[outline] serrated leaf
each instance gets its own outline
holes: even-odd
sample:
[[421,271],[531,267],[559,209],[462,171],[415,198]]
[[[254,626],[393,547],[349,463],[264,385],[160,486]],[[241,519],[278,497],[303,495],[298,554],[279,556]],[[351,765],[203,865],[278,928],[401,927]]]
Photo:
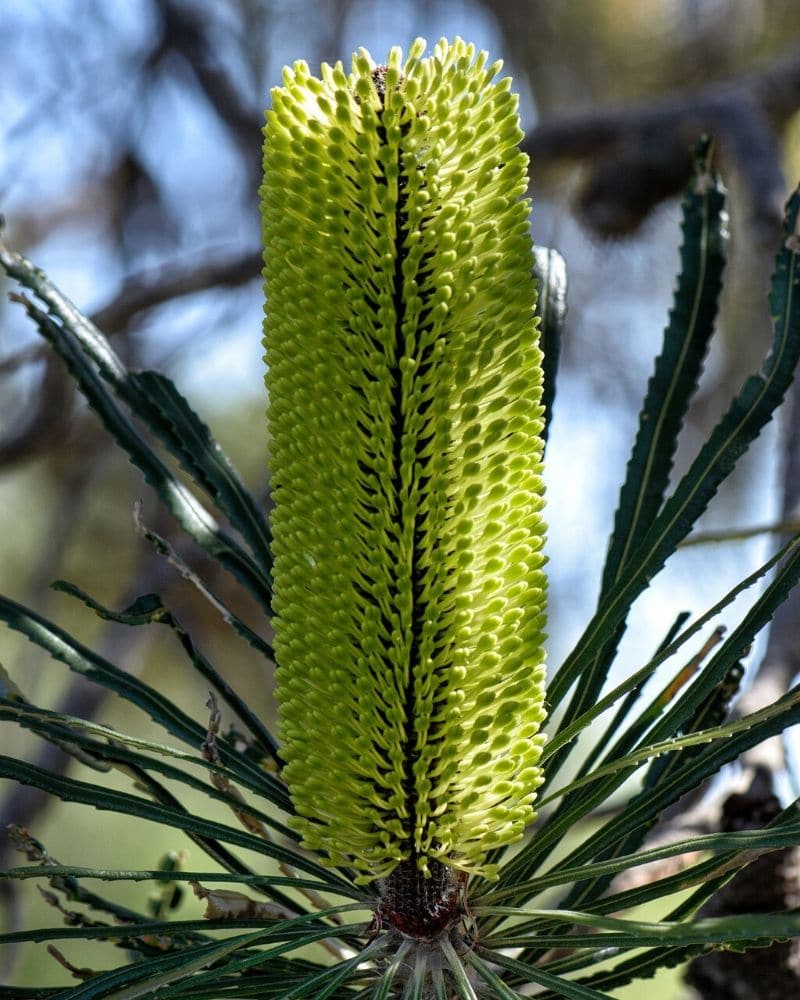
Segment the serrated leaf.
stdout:
[[192,409],[170,379],[155,370],[127,373],[123,383],[114,383],[118,393],[180,461],[183,466],[239,531],[256,555],[267,580],[271,585],[271,535],[265,515],[245,486],[239,474],[206,425]]
[[[271,558],[269,527],[263,512],[244,485],[237,471],[204,424],[168,378],[156,372],[130,373],[99,329],[70,302],[41,270],[35,269],[19,254],[5,253],[4,264],[6,271],[47,305],[53,320],[36,307],[28,306],[28,312],[37,321],[41,332],[64,357],[74,374],[99,375],[131,409],[135,415],[144,421],[240,531],[258,557],[269,591]],[[166,492],[158,491],[170,510],[175,499]],[[151,460],[155,456],[143,440],[139,443]],[[181,488],[173,478],[171,486]],[[95,385],[92,397],[99,391]]]
[[[699,945],[687,948],[649,949],[609,969],[585,979],[575,980],[592,988],[615,989],[627,985],[635,980],[639,981],[651,978],[659,971],[666,968],[674,968],[684,963],[691,957],[707,949]],[[543,994],[540,1000],[550,1000],[556,994]]]
[[94,368],[81,351],[72,332],[62,327],[49,316],[32,305],[27,308],[43,335],[64,360],[87,400],[105,426],[190,537],[244,585],[265,610],[269,611],[271,604],[271,590],[269,580],[250,555],[232,538],[222,531],[218,523],[187,488],[177,480],[116,402]]
[[[64,580],[57,580],[52,585],[53,589],[66,593],[80,600],[104,619],[131,626],[139,626],[147,624],[163,624],[173,631],[191,662],[200,675],[207,679],[223,700],[249,728],[257,745],[278,763],[277,743],[271,733],[258,716],[197,648],[190,635],[157,594],[148,594],[140,596],[128,607],[121,612],[114,612],[102,605],[80,588]],[[273,659],[272,651],[265,643],[256,646],[267,658]]]
[[694,175],[682,203],[682,224],[681,268],[661,352],[657,359],[641,412],[637,434],[615,516],[614,529],[604,567],[601,596],[619,579],[631,555],[662,505],[682,424],[690,399],[696,390],[717,314],[727,238],[727,215],[725,211],[725,192],[718,176],[711,170],[711,142],[704,138],[696,147]]
[[[696,389],[717,313],[727,237],[724,188],[710,167],[710,141],[702,139],[695,151],[695,174],[683,201],[681,265],[673,306],[640,416],[637,435],[621,491],[602,579],[599,606],[620,580],[632,554],[643,539],[662,505],[683,421],[690,400]],[[604,683],[624,626],[622,616],[597,655],[594,664],[583,671],[580,685],[565,716],[566,724],[594,703]],[[555,702],[560,698],[558,688],[551,694]]]
[[[595,615],[573,651],[558,671],[548,689],[551,706],[558,705],[577,678],[592,670],[600,652],[613,636],[633,603],[646,587],[707,507],[722,482],[771,418],[791,382],[800,354],[800,254],[791,238],[800,210],[800,189],[789,199],[785,221],[786,242],[778,253],[770,297],[774,326],[774,343],[761,373],[750,377],[706,442],[695,460],[631,554],[628,563],[630,569],[606,593]],[[581,709],[585,696],[584,682],[564,718],[565,726]]]

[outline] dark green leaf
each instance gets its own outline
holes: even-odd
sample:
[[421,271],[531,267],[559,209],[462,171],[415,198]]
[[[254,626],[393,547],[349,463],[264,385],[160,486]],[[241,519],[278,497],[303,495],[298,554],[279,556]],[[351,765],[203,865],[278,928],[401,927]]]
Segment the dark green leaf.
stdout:
[[581,676],[581,685],[562,723],[567,726],[591,701],[586,701],[588,688],[594,688],[599,654],[616,634],[629,609],[706,508],[720,485],[766,424],[785,395],[800,356],[800,254],[791,238],[800,210],[800,191],[796,191],[788,203],[785,224],[786,242],[778,254],[770,298],[775,330],[773,348],[760,374],[749,378],[673,493],[653,520],[627,560],[629,570],[606,592],[595,615],[572,653],[557,672],[548,689],[551,707],[558,705],[574,682]]
[[716,859],[715,864],[724,863],[727,867],[738,852],[749,862],[754,855],[766,850],[776,850],[795,846],[800,840],[800,820],[796,804],[782,812],[780,824],[777,820],[764,829],[742,831],[734,833],[716,833],[696,836],[662,846],[603,860],[594,859],[581,865],[571,866],[559,863],[551,872],[524,883],[519,883],[504,889],[489,889],[482,895],[473,899],[473,909],[485,903],[495,903],[525,893],[528,898],[553,886],[578,882],[590,876],[613,875],[646,864],[683,854],[698,852],[734,852],[723,859]]
[[[249,728],[257,745],[278,763],[277,742],[259,717],[216,670],[204,655],[200,653],[189,634],[156,594],[143,595],[121,612],[117,613],[106,608],[78,587],[66,581],[58,580],[52,585],[54,589],[65,592],[79,599],[104,619],[132,626],[148,624],[164,624],[174,632],[193,665],[210,683],[223,700]],[[260,651],[271,660],[274,659],[271,649],[262,642]]]
[[478,954],[493,963],[517,975],[522,982],[531,983],[549,988],[555,996],[563,997],[569,1000],[612,1000],[614,999],[589,987],[553,975],[538,967],[530,965],[499,952],[483,947],[479,947]]
[[640,416],[639,427],[616,512],[613,532],[604,568],[600,599],[618,581],[632,553],[645,534],[662,505],[682,424],[690,400],[696,390],[715,323],[724,268],[727,218],[725,211],[725,193],[718,177],[711,169],[711,143],[704,138],[695,151],[695,168],[692,182],[683,199],[681,267],[661,353],[656,362]]
[[[42,271],[34,268],[21,255],[6,253],[4,263],[7,272],[47,304],[50,316],[33,306],[27,309],[39,326],[41,332],[64,358],[84,389],[89,388],[80,380],[91,374],[94,384],[96,372],[131,409],[136,416],[144,421],[218,506],[247,541],[258,558],[267,589],[271,588],[270,532],[264,513],[244,485],[237,471],[204,424],[168,378],[156,372],[129,373],[101,331],[74,306],[52,283]],[[153,484],[171,511],[175,499]],[[152,451],[142,442],[135,449],[154,458]],[[93,404],[100,387],[95,384],[88,401]],[[139,458],[131,454],[133,461],[141,467]],[[171,486],[181,488],[173,478]],[[117,436],[116,430],[110,425],[109,430]],[[127,451],[126,441],[119,441]]]
[[[192,816],[185,812],[154,803],[142,798],[51,773],[34,765],[0,755],[0,777],[12,778],[32,787],[39,788],[66,801],[78,802],[100,809],[134,816],[203,837],[210,838],[249,849],[296,868],[333,885],[341,882],[334,875],[302,854],[261,839],[234,827]],[[341,887],[346,890],[349,884],[344,882]]]
[[270,579],[237,542],[224,533],[216,521],[191,492],[177,480],[115,401],[91,363],[81,351],[72,333],[62,327],[49,316],[32,305],[27,308],[43,335],[64,360],[87,400],[107,429],[143,474],[147,481],[190,537],[240,581],[268,613],[271,605]]
[[[192,409],[170,380],[158,372],[145,371],[128,374],[122,382],[113,382],[118,394],[149,427],[180,461],[183,466],[239,531],[256,555],[263,572],[271,586],[271,571],[270,530],[264,513],[246,488],[237,471],[203,422]],[[266,442],[266,422],[264,432]]]
[[[111,690],[142,709],[170,733],[195,748],[199,748],[206,736],[206,730],[174,705],[172,701],[138,679],[126,673],[73,639],[68,633],[31,611],[5,597],[0,596],[0,619],[26,636],[72,670],[85,676],[91,681]],[[226,742],[221,738],[218,742],[222,761],[242,780],[260,789],[261,793],[274,801],[287,811],[292,809],[284,785]]]
[[352,887],[345,887],[339,882],[332,884],[326,881],[284,876],[269,876],[257,874],[238,875],[219,872],[195,872],[156,869],[140,870],[101,869],[49,864],[45,867],[24,866],[0,871],[0,879],[23,879],[50,878],[64,876],[80,879],[98,879],[102,881],[175,881],[230,884],[236,884],[255,887],[275,885],[295,889],[306,889],[323,893],[334,893],[358,900],[364,899],[364,893]]

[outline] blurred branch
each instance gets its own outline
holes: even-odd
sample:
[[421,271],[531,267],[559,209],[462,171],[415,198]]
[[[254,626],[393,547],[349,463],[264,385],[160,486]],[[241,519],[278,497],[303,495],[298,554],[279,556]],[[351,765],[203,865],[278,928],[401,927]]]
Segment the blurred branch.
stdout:
[[238,287],[259,276],[263,265],[262,250],[244,252],[226,260],[210,260],[187,263],[173,263],[157,270],[130,275],[125,281],[117,296],[105,306],[90,316],[92,323],[107,334],[117,333],[125,329],[132,319],[141,312],[183,296],[222,286],[230,288]]
[[150,58],[152,66],[171,53],[181,56],[190,68],[209,103],[235,139],[244,155],[248,154],[247,161],[252,173],[260,170],[260,150],[263,119],[260,113],[255,113],[216,56],[216,48],[208,27],[208,12],[199,6],[177,0],[157,0],[155,5],[161,18],[161,37]]
[[713,531],[696,532],[680,543],[679,548],[684,548],[710,544],[718,544],[731,542],[746,541],[766,534],[783,535],[793,535],[800,532],[800,518],[794,517],[787,520],[783,520],[773,523],[753,526],[745,528],[735,528]]
[[665,198],[678,194],[688,182],[691,168],[689,148],[701,133],[713,134],[720,154],[741,178],[748,202],[753,232],[758,242],[774,248],[779,237],[786,183],[781,172],[779,134],[790,116],[800,108],[800,50],[765,70],[736,80],[713,83],[697,90],[674,93],[661,100],[616,110],[599,110],[543,122],[528,134],[523,146],[538,167],[567,160],[587,163],[591,171],[578,197],[578,209],[585,223],[604,237],[632,233],[652,208]]
[[27,461],[63,443],[69,428],[73,390],[63,365],[56,356],[43,354],[45,361],[44,370],[36,397],[36,403],[29,413],[23,413],[19,419],[0,440],[0,468],[7,468],[20,462]]
[[[236,288],[260,276],[262,264],[261,251],[247,251],[228,258],[187,263],[179,263],[129,276],[116,296],[105,306],[90,316],[92,322],[107,334],[123,333],[135,317],[150,309],[183,296],[219,287]],[[50,354],[46,345],[40,344],[21,350],[0,362],[0,376],[9,375],[26,365],[42,360],[46,361],[45,373],[31,409],[0,441],[0,469],[40,454],[63,440],[69,428],[69,414],[72,391],[62,364]]]

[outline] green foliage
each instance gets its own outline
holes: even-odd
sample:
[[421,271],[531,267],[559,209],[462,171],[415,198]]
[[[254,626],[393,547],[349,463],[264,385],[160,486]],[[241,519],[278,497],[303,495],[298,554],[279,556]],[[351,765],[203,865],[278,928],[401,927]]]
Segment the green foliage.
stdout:
[[[61,585],[96,613],[134,628],[156,628],[180,649],[215,691],[209,723],[81,644],[56,624],[3,597],[0,618],[60,663],[146,712],[164,734],[159,741],[55,712],[27,701],[22,680],[0,677],[0,718],[23,726],[95,768],[87,779],[52,774],[24,761],[0,757],[0,777],[11,777],[63,799],[186,833],[209,862],[192,871],[91,868],[82,844],[79,865],[58,863],[24,830],[14,834],[29,864],[4,872],[6,878],[40,881],[74,910],[67,925],[0,934],[0,946],[102,940],[125,951],[111,972],[77,971],[84,981],[70,987],[0,987],[0,999],[261,998],[515,997],[522,984],[537,984],[542,997],[594,998],[713,947],[746,948],[800,935],[797,912],[699,919],[696,912],[708,898],[756,856],[798,843],[800,812],[792,802],[764,830],[696,837],[663,848],[643,848],[644,837],[665,809],[741,753],[800,721],[800,689],[794,688],[767,709],[731,722],[724,718],[743,654],[800,577],[800,544],[796,539],[705,614],[677,624],[649,663],[609,691],[608,674],[630,608],[673,553],[782,400],[800,355],[800,258],[797,235],[800,192],[789,201],[770,299],[775,331],[772,351],[761,372],[748,380],[688,469],[669,492],[669,474],[683,415],[696,387],[715,312],[724,252],[723,193],[704,146],[698,149],[695,176],[684,201],[680,278],[624,482],[597,610],[572,654],[554,671],[547,702],[565,710],[549,722],[549,741],[538,760],[545,780],[536,832],[515,852],[495,842],[487,858],[500,874],[495,882],[477,875],[456,884],[431,861],[431,879],[409,880],[412,905],[434,886],[448,909],[442,926],[424,938],[398,930],[398,914],[409,901],[392,892],[391,879],[362,885],[356,865],[303,848],[275,737],[202,653],[160,596],[146,595],[121,612],[110,611],[71,585]],[[30,317],[66,363],[95,411],[187,533],[232,574],[268,616],[272,612],[272,546],[265,518],[206,427],[163,375],[128,373],[107,342],[35,268],[0,244],[0,262],[40,303],[26,302]],[[340,420],[329,400],[314,400],[306,350],[332,335],[322,305],[306,315],[308,344],[270,378],[298,376],[298,393],[272,421],[278,449],[289,449],[291,413]],[[192,885],[208,906],[206,918],[169,920],[168,913],[125,908],[103,895],[102,882]],[[673,664],[712,617],[768,573],[768,584],[727,637],[694,672]],[[309,702],[330,712],[327,731],[309,719],[309,731],[323,748],[315,758],[317,795],[327,802],[340,792],[340,773],[326,762],[340,754],[337,708]],[[556,257],[542,261],[548,293],[540,304],[544,343],[552,343],[563,318],[563,282]],[[612,876],[652,861],[700,851],[687,868],[628,889],[616,889]],[[296,458],[317,489],[358,490],[343,466],[312,468],[333,446],[326,438],[325,449]],[[271,649],[252,627],[228,612],[233,656],[242,637],[270,660]],[[307,549],[287,538],[276,547],[277,580],[285,558],[297,574]],[[185,803],[198,794],[229,809],[235,822],[222,822]],[[673,671],[669,685],[645,699],[645,685],[663,663]],[[111,789],[104,776],[111,766],[133,779],[131,791]],[[340,279],[342,262],[317,262],[321,284]],[[624,804],[614,815],[586,824],[611,795]],[[659,909],[661,918],[644,922],[623,915],[643,904]],[[336,604],[338,583],[328,575],[319,602]],[[246,735],[219,732],[220,708]],[[162,456],[164,447],[190,478],[188,487]],[[361,456],[365,443],[344,426],[340,431]],[[278,615],[287,613],[291,587],[275,602]],[[548,407],[553,402],[551,362],[545,374]],[[175,556],[152,532],[148,538],[166,557]],[[527,399],[538,422],[538,388]],[[361,109],[366,109],[372,96],[360,83]],[[566,763],[577,763],[569,778],[558,781]],[[315,560],[329,551],[315,539]],[[327,608],[308,619],[317,628]],[[497,337],[516,337],[502,323]],[[594,729],[604,711],[612,723]],[[201,579],[194,582],[220,608]],[[344,399],[341,420],[355,404]],[[366,80],[363,56],[355,70]],[[347,700],[358,711],[358,690]],[[309,232],[309,253],[319,251]]]

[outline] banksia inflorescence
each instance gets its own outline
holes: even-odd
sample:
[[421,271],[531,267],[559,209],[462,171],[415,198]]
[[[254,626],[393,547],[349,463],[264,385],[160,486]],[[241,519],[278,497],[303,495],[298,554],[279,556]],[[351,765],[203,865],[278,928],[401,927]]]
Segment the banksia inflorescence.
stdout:
[[494,875],[486,854],[519,838],[533,818],[542,742],[544,611],[541,362],[536,325],[526,168],[515,97],[493,63],[462,41],[440,42],[429,59],[418,39],[404,64],[398,48],[378,67],[363,50],[353,58],[352,73],[325,64],[318,80],[301,61],[288,70],[267,114],[262,197],[267,305],[265,335],[274,516],[275,639],[284,769],[304,844],[369,881],[391,875],[400,898],[404,881],[434,880],[443,899],[471,873]]

